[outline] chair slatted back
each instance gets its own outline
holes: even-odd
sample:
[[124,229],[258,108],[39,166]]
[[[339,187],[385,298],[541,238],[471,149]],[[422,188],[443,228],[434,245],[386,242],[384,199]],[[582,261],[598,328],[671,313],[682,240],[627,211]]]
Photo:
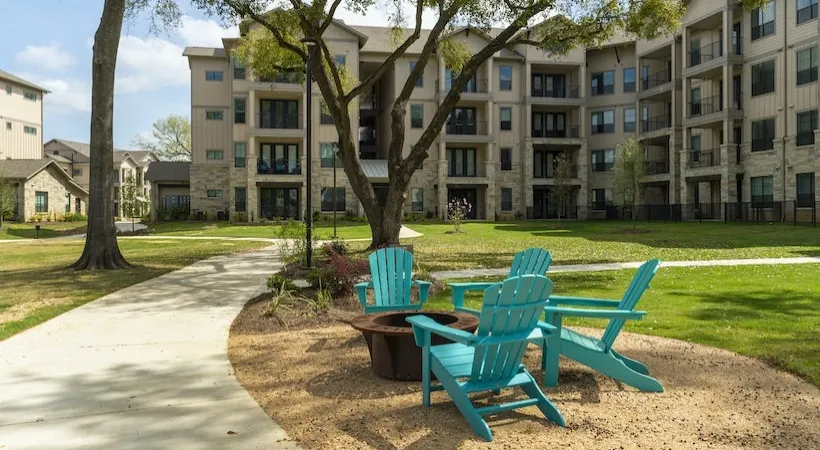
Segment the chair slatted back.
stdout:
[[[660,265],[660,260],[653,259],[648,261],[640,266],[623,296],[617,308],[618,310],[633,311],[643,294],[649,286]],[[608,325],[600,341],[605,345],[605,349],[609,349],[625,324],[625,319],[612,319]]]
[[413,257],[411,253],[401,248],[384,248],[371,253],[369,258],[375,301],[376,306],[402,306],[411,304],[411,294]]
[[532,274],[535,275],[544,275],[547,271],[551,263],[551,254],[546,250],[539,248],[530,248],[517,253],[514,258],[509,275],[509,277]]
[[[525,336],[533,331],[546,305],[553,288],[553,282],[542,275],[525,275],[510,278],[485,290],[477,332],[478,337],[502,338],[510,335]],[[528,341],[524,338],[496,344],[476,346],[471,375],[471,382],[497,383],[510,378],[516,374],[527,346]]]

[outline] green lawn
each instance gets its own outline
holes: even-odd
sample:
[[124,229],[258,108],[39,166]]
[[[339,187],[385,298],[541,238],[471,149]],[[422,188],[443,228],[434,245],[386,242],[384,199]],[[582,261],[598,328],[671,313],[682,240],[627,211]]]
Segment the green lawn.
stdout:
[[[216,222],[190,221],[192,222],[158,222],[148,225],[155,235],[182,236],[223,237],[239,237],[276,238],[281,225],[266,225],[230,224],[224,221]],[[365,222],[338,220],[337,225],[337,236],[344,239],[363,239],[371,237],[369,225]],[[333,234],[333,225],[332,221],[321,220],[314,223],[316,231],[320,239],[330,239]]]
[[[627,322],[626,331],[669,337],[726,349],[763,360],[797,374],[820,386],[820,264],[799,265],[672,268],[661,268],[637,308],[649,312],[644,320]],[[557,294],[619,299],[634,274],[635,270],[583,273],[556,273],[551,275]],[[428,300],[426,307],[434,309],[452,309],[449,289]],[[567,325],[604,327],[607,322],[587,319],[567,319]],[[475,308],[480,306],[480,292],[466,297],[466,305]]]
[[508,267],[515,252],[530,247],[542,247],[552,252],[554,264],[639,261],[655,258],[663,260],[699,260],[774,257],[820,256],[820,228],[786,225],[758,225],[690,222],[672,223],[638,223],[638,227],[650,232],[635,234],[627,233],[631,226],[629,222],[596,221],[534,222],[536,221],[507,223],[467,223],[462,226],[463,234],[448,234],[453,225],[429,222],[406,225],[425,235],[403,241],[413,245],[416,259],[423,268],[431,270]]
[[0,244],[0,281],[0,340],[50,319],[60,314],[104,295],[191,264],[196,261],[216,255],[264,247],[266,243],[235,241],[222,241],[136,240],[121,240],[119,244],[126,259],[138,267],[125,271],[75,272],[65,268],[79,258],[85,241],[77,239],[64,241],[26,242]]
[[[40,224],[41,228],[39,234],[39,238],[51,238],[59,235],[72,234],[81,234],[85,233],[86,222],[58,222],[54,223]],[[28,223],[18,223],[4,222],[3,226],[0,230],[0,240],[23,239],[32,239],[37,237],[36,224]]]

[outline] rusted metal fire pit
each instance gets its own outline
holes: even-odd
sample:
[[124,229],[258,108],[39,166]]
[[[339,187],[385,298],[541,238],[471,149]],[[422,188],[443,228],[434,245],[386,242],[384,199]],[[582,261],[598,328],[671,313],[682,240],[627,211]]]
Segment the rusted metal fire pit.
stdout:
[[[351,323],[354,329],[361,331],[367,343],[369,349],[373,371],[377,376],[391,380],[412,381],[421,381],[421,350],[415,343],[412,331],[412,327],[405,319],[415,315],[424,315],[443,325],[470,332],[474,332],[478,325],[478,318],[467,313],[440,311],[400,311],[363,315],[354,319]],[[432,339],[433,345],[446,344],[452,341],[433,334]]]

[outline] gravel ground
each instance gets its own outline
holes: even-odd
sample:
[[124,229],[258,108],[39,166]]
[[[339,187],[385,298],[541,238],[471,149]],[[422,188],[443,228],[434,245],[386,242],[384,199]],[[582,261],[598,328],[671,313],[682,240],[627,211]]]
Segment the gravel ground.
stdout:
[[[331,318],[323,326],[274,333],[265,331],[257,319],[259,306],[250,304],[233,325],[229,342],[229,355],[238,378],[256,400],[305,449],[375,448],[380,449],[549,448],[608,449],[612,448],[677,449],[707,448],[726,449],[816,448],[820,439],[820,390],[790,374],[772,368],[762,362],[722,350],[669,339],[624,333],[619,338],[616,349],[645,363],[667,390],[660,394],[640,393],[568,360],[561,360],[560,387],[544,390],[566,418],[567,428],[561,428],[544,419],[535,406],[487,418],[495,438],[491,444],[477,438],[444,392],[433,393],[433,406],[426,410],[421,404],[420,384],[382,380],[371,373],[367,348],[360,334],[341,322],[353,316],[349,311]],[[481,394],[474,398],[479,404],[523,398],[519,391],[507,389],[499,395]],[[543,375],[539,368],[540,352],[532,345],[524,362],[538,380]]]

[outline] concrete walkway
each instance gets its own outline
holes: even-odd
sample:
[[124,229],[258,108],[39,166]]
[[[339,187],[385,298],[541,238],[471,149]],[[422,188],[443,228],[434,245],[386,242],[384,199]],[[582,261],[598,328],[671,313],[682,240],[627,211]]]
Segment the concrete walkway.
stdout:
[[[763,265],[796,264],[803,264],[820,263],[820,257],[794,257],[790,258],[771,258],[693,261],[662,261],[661,267],[685,267],[718,266]],[[567,265],[554,265],[549,268],[549,273],[566,272],[582,272],[605,271],[637,268],[644,262],[625,262],[623,263],[610,263]],[[480,269],[470,269],[434,272],[430,274],[440,280],[483,277],[503,277],[509,275],[510,267],[506,268]]]
[[216,257],[105,296],[0,343],[0,449],[117,449],[274,449],[297,448],[235,379],[226,351],[229,326],[247,300],[262,290],[264,279],[280,265],[271,248],[258,252]]

